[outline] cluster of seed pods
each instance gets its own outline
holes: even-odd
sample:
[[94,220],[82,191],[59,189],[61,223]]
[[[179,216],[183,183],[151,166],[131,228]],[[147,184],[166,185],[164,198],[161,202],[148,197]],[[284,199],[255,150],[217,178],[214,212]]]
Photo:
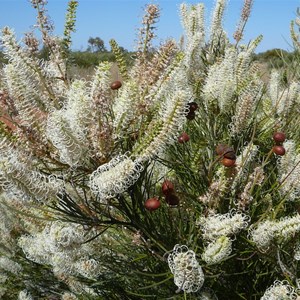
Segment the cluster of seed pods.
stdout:
[[[170,180],[166,179],[165,179],[161,187],[166,203],[171,206],[177,206],[179,203],[179,197],[176,195],[174,185]],[[158,209],[161,205],[161,203],[158,197],[152,197],[154,198],[150,198],[145,201],[144,206],[148,211],[154,211]]]
[[284,155],[286,151],[284,147],[282,145],[283,142],[285,141],[286,137],[285,133],[281,132],[275,132],[273,135],[273,139],[275,143],[275,144],[272,149],[273,152],[277,155],[282,156]]
[[236,159],[236,155],[234,149],[226,144],[218,144],[216,148],[216,152],[219,156],[221,163],[226,167],[231,167],[235,166]]

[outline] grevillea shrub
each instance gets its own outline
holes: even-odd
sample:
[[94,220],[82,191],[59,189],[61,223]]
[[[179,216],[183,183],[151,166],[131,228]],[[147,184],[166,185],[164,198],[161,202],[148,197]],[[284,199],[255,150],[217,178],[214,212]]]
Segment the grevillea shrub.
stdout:
[[[170,39],[154,49],[155,28],[160,13],[157,5],[151,4],[146,7],[133,64],[129,67],[116,41],[110,43],[120,71],[118,83],[111,75],[111,62],[102,62],[97,66],[91,80],[71,78],[69,71],[72,64],[70,57],[71,34],[75,29],[77,1],[69,1],[64,36],[60,38],[53,35],[53,26],[47,15],[45,0],[30,0],[37,13],[41,42],[32,33],[26,34],[22,42],[17,41],[12,28],[2,28],[1,43],[6,62],[1,70],[0,93],[0,211],[0,292],[2,299],[266,299],[299,299],[300,219],[300,124],[299,37],[296,29],[299,19],[292,23],[291,34],[295,49],[294,61],[268,74],[262,74],[260,65],[253,61],[253,54],[262,37],[243,44],[243,32],[251,10],[252,0],[245,0],[232,43],[222,27],[226,0],[217,0],[209,28],[205,25],[203,4],[181,5],[180,10],[184,36],[180,43]],[[48,51],[47,59],[41,60],[38,54],[41,46]]]

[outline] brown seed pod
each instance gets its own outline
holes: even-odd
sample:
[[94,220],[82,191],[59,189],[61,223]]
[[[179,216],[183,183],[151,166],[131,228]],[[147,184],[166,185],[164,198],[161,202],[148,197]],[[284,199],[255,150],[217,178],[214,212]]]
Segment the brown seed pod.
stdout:
[[158,198],[156,197],[148,199],[147,199],[144,204],[145,208],[149,211],[154,211],[159,208],[161,204]]
[[224,154],[224,158],[228,158],[229,159],[234,160],[236,159],[236,155],[233,149],[231,148],[227,148],[224,153],[223,156]]
[[187,119],[190,120],[196,119],[195,118],[196,115],[194,111],[190,111],[186,116]]
[[166,181],[165,179],[162,185],[162,191],[165,196],[169,195],[170,194],[174,193],[174,187],[173,183],[169,180],[166,179]]
[[276,143],[281,143],[285,141],[286,137],[285,133],[281,132],[276,132],[273,134],[273,138]]
[[116,90],[120,88],[122,85],[122,83],[121,82],[117,80],[117,81],[112,82],[110,86],[112,90]]
[[225,157],[223,158],[228,158],[234,160],[236,159],[236,155],[234,149],[225,144],[218,144],[216,148],[216,153],[219,155]]
[[232,167],[234,166],[236,161],[234,159],[224,158],[223,158],[221,162],[225,167]]
[[227,144],[218,144],[216,148],[216,153],[219,155],[223,155],[229,147]]
[[276,155],[282,156],[284,155],[286,151],[284,147],[279,145],[277,145],[273,147],[272,150]]
[[199,107],[197,103],[195,102],[191,102],[189,103],[188,104],[189,108],[189,112],[195,112],[198,108]]
[[185,143],[189,141],[190,139],[189,135],[185,132],[183,132],[178,138],[178,142],[181,143]]
[[167,203],[171,206],[175,206],[179,204],[180,201],[177,195],[173,194],[170,194],[166,195],[165,199]]

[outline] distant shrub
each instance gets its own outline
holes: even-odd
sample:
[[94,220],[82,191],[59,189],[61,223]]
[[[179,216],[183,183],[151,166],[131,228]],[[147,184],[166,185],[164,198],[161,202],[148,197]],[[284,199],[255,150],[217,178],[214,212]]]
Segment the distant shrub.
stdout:
[[[75,51],[71,53],[70,57],[71,63],[77,66],[86,68],[98,65],[99,63],[104,61],[115,62],[115,57],[113,53],[111,52],[96,52],[94,53],[86,51],[84,52],[79,51]],[[126,59],[130,60],[130,53],[125,53]]]
[[104,61],[108,61],[112,62],[115,60],[113,54],[109,52],[101,52],[94,53],[86,51],[87,52],[76,51],[71,53],[70,58],[73,64],[74,64],[80,67],[88,67],[95,66],[100,63],[98,62]]
[[282,68],[286,63],[290,63],[294,58],[295,54],[294,52],[289,52],[285,50],[276,48],[274,49],[268,50],[264,52],[257,54],[255,54],[254,59],[259,61],[260,62],[267,63],[269,67],[274,68]]

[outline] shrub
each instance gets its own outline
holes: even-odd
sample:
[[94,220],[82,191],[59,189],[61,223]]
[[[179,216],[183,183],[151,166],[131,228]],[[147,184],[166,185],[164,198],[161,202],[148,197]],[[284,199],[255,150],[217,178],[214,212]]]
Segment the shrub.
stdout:
[[[71,33],[74,29],[76,1],[70,1],[64,38],[59,40],[51,35],[51,25],[46,16],[45,0],[31,0],[32,5],[37,9],[44,46],[49,49],[49,60],[41,60],[37,55],[36,40],[32,35],[23,47],[19,45],[11,29],[3,28],[1,39],[6,60],[1,79],[0,159],[1,213],[0,224],[1,244],[0,253],[1,297],[7,299],[138,299],[299,299],[299,244],[300,220],[299,211],[300,189],[299,75],[294,67],[286,65],[284,80],[281,70],[272,70],[267,85],[262,81],[260,69],[253,59],[253,54],[262,37],[252,40],[247,47],[240,44],[245,24],[249,17],[252,1],[245,1],[235,36],[235,45],[231,44],[222,26],[226,0],[218,0],[213,13],[209,35],[205,27],[203,4],[181,5],[180,10],[186,40],[180,46],[173,40],[168,40],[155,50],[151,47],[160,8],[152,3],[146,7],[133,67],[128,68],[125,57],[115,41],[111,43],[122,77],[122,82],[111,82],[111,62],[99,62],[90,81],[70,77]],[[292,31],[295,47],[299,50],[298,36]]]

